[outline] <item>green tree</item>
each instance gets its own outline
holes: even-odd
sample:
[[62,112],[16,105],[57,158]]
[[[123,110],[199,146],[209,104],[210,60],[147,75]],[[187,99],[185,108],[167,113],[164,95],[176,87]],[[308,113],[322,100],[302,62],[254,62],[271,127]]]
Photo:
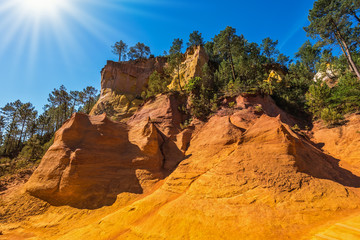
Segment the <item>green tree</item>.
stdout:
[[148,57],[151,54],[150,47],[147,46],[143,43],[138,42],[135,46],[131,47],[128,53],[129,58],[133,60],[136,59],[140,59]]
[[347,60],[350,68],[355,74],[360,81],[360,73],[358,68],[354,61],[353,56],[353,47],[358,44],[358,38],[354,39],[354,34],[351,34],[354,32],[353,23],[350,19],[348,14],[343,10],[345,1],[335,0],[317,0],[314,4],[313,9],[310,10],[309,17],[310,25],[304,28],[307,32],[310,37],[314,38],[319,37],[324,45],[335,44],[335,43],[339,46]]
[[89,86],[85,88],[84,88],[82,92],[79,93],[79,97],[82,104],[82,106],[81,111],[87,114],[89,114],[96,103],[98,96],[98,91],[93,87]]
[[204,41],[201,33],[198,32],[200,31],[196,31],[192,32],[189,36],[189,42],[187,44],[188,47],[200,46],[204,46]]
[[69,108],[70,104],[70,99],[71,99],[68,92],[64,85],[61,85],[59,89],[54,89],[49,95],[48,102],[50,103],[45,106],[45,110],[48,110],[54,124],[56,130],[59,129],[62,124],[69,118],[70,114]]
[[317,117],[321,117],[321,111],[328,106],[328,99],[330,98],[331,94],[331,90],[328,86],[327,84],[321,83],[317,83],[310,86],[309,90],[306,94],[307,105],[309,109],[309,111],[314,114],[313,115]]
[[44,154],[43,147],[39,138],[37,135],[35,135],[29,139],[26,143],[24,147],[20,153],[19,156],[23,158],[27,161],[33,161],[33,162],[38,160],[41,159]]
[[168,87],[167,87],[170,83],[170,78],[168,78],[161,76],[161,74],[156,71],[154,71],[150,76],[149,78],[148,87],[145,93],[145,98],[149,98],[150,97],[155,96],[158,94],[163,93],[168,91]]
[[52,134],[53,132],[54,127],[52,126],[51,125],[51,118],[49,115],[48,111],[46,111],[40,115],[37,120],[37,130],[40,137],[42,137],[46,134]]
[[18,140],[19,130],[18,126],[19,120],[18,110],[23,104],[20,100],[16,100],[18,101],[8,103],[2,108],[1,109],[1,113],[5,120],[5,130],[6,132],[3,145],[2,148],[2,155],[9,156],[14,156],[16,153],[18,145],[17,146]]
[[296,52],[295,57],[299,59],[311,72],[315,73],[316,69],[316,65],[319,61],[320,63],[321,53],[321,49],[319,45],[312,45],[310,41],[308,39],[299,49],[297,53]]
[[37,111],[35,111],[35,107],[30,103],[24,103],[26,104],[22,104],[17,110],[18,114],[18,119],[20,127],[19,126],[20,133],[18,143],[18,147],[20,147],[20,145],[22,142],[26,137],[26,130],[30,128],[31,127],[33,122],[36,118],[37,114]]
[[182,51],[183,45],[183,40],[178,38],[176,40],[175,38],[171,46],[169,52],[170,53],[168,61],[171,68],[171,70],[175,70],[177,75],[179,89],[182,91],[181,81],[181,77],[180,73],[182,68],[184,67],[182,63],[183,57]]
[[70,110],[71,115],[72,114],[76,111],[76,107],[78,107],[81,102],[80,92],[78,91],[70,91],[70,98],[72,102]]
[[270,38],[269,37],[262,40],[261,49],[264,56],[266,56],[267,59],[269,63],[274,63],[276,59],[280,52],[277,50],[278,40],[274,41]]
[[360,2],[357,0],[341,0],[342,4],[340,9],[342,14],[346,15],[347,14],[354,18],[358,23],[359,25],[360,21]]
[[284,66],[288,66],[288,65],[290,61],[290,57],[285,55],[281,53],[277,56],[277,60],[276,60],[279,64]]
[[236,79],[236,76],[234,62],[234,53],[238,51],[238,46],[240,41],[241,41],[240,37],[236,35],[236,29],[233,28],[228,26],[225,30],[221,31],[219,34],[214,37],[214,45],[213,49],[215,55],[219,55],[221,57],[225,60],[229,62],[233,81],[237,80]]
[[121,59],[125,59],[127,50],[128,48],[127,44],[121,40],[120,41],[115,43],[112,47],[112,52],[117,55],[119,56],[119,60],[117,61],[121,62]]

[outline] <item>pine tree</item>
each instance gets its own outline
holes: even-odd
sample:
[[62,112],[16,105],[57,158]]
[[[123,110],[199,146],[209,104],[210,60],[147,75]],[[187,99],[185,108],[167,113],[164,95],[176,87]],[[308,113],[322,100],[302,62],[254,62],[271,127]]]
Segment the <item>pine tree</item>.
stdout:
[[319,45],[312,45],[310,41],[308,39],[299,49],[299,50],[295,55],[295,57],[299,59],[311,72],[315,73],[316,69],[316,62],[317,64],[320,60],[321,56],[321,49]]
[[274,63],[276,58],[277,58],[280,53],[278,49],[277,51],[278,40],[274,41],[269,37],[264,39],[263,38],[261,46],[262,52],[266,57],[269,63]]
[[196,31],[192,32],[189,36],[189,42],[187,44],[188,47],[200,46],[204,46],[204,41],[201,33],[198,32],[200,31]]
[[214,37],[214,54],[216,55],[220,55],[224,60],[229,61],[230,64],[233,81],[235,81],[237,76],[236,77],[234,62],[234,57],[235,51],[236,53],[238,49],[236,49],[238,44],[241,40],[239,36],[236,35],[236,29],[233,28],[228,26],[225,30],[221,31],[219,34]]
[[119,60],[118,60],[120,63],[122,58],[123,60],[126,56],[126,53],[128,48],[127,44],[121,40],[120,41],[115,43],[116,44],[112,46],[112,52],[117,55],[119,56]]
[[[331,0],[319,0],[315,2],[312,10],[310,10],[309,17],[310,25],[304,28],[312,38],[320,37],[322,43],[328,45],[337,44],[341,49],[348,62],[350,68],[355,74],[360,81],[360,72],[353,59],[353,52],[354,46],[358,45],[358,38],[354,36],[354,32],[353,23],[350,18],[349,12],[344,10],[345,3],[349,1]],[[355,1],[353,6],[358,6]],[[355,13],[358,10],[354,9]]]
[[129,58],[133,60],[136,59],[140,59],[148,57],[151,54],[150,47],[147,46],[143,43],[138,42],[135,46],[131,47],[128,53]]

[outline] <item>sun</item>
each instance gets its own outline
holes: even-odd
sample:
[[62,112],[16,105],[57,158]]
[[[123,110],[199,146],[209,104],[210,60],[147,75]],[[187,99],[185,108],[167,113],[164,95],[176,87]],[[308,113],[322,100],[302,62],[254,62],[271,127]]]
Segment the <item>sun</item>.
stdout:
[[67,0],[23,0],[21,5],[22,9],[22,10],[25,15],[38,17],[46,15],[48,16],[52,16],[53,14],[57,14],[57,12],[61,10],[61,9],[64,5],[66,1]]

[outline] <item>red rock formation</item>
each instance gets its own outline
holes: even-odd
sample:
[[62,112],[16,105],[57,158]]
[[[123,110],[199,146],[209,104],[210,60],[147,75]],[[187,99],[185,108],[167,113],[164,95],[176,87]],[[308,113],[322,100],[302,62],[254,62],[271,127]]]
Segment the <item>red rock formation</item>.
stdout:
[[148,122],[137,126],[137,129],[129,132],[128,128],[125,124],[113,122],[107,119],[105,115],[88,117],[82,114],[75,114],[56,134],[54,143],[44,157],[40,165],[28,182],[26,188],[30,194],[56,205],[69,205],[82,208],[95,208],[100,206],[112,204],[116,199],[116,195],[124,191],[138,193],[143,193],[154,179],[162,178],[163,157],[160,151],[160,137],[154,125]]
[[195,133],[186,152],[189,156],[186,160],[182,161],[176,169],[165,181],[160,189],[140,200],[109,215],[89,226],[72,231],[61,238],[77,237],[90,238],[101,236],[100,239],[232,239],[309,239],[304,236],[311,228],[340,214],[342,210],[351,210],[360,206],[360,202],[355,189],[359,188],[360,178],[339,167],[336,160],[324,154],[318,149],[294,132],[277,118],[264,115],[244,132],[231,123],[228,116],[214,116]]
[[[176,166],[184,157],[184,150],[180,149],[184,146],[177,146],[177,135],[182,131],[180,125],[185,119],[183,114],[179,110],[179,108],[182,103],[181,99],[179,99],[179,96],[171,95],[160,95],[153,99],[152,99],[144,104],[127,122],[128,125],[134,127],[140,124],[145,121],[151,121],[157,128],[163,137],[164,141],[161,146],[162,152],[165,158],[164,168],[169,171],[173,170]],[[187,136],[189,142],[189,136]]]
[[[23,224],[21,230],[8,230],[22,233],[29,231],[40,239],[237,239],[310,239],[305,235],[321,224],[343,216],[360,207],[360,177],[339,166],[339,161],[323,152],[302,136],[292,131],[286,122],[293,123],[293,118],[280,110],[269,97],[239,96],[236,108],[224,109],[214,115],[205,123],[197,123],[190,129],[180,130],[182,116],[177,107],[179,103],[175,96],[161,95],[143,105],[126,124],[108,121],[105,116],[89,117],[78,113],[57,132],[55,141],[27,185],[27,192],[60,206],[66,204],[82,208],[94,208],[113,203],[117,195],[119,205],[90,211],[78,212],[70,208],[60,208],[56,220],[51,212],[43,217],[44,227],[37,223],[39,217],[35,217]],[[138,198],[129,199],[120,192],[136,193]],[[95,217],[86,218],[80,225],[77,221],[92,213]],[[358,144],[355,137],[351,144]],[[68,227],[69,223],[75,226]]]
[[340,160],[341,160],[341,164],[350,165],[353,170],[360,174],[360,115],[354,114],[346,118],[345,124],[341,126],[330,128],[323,126],[321,122],[319,121],[314,124],[313,132],[313,136],[312,140],[327,153]]
[[[167,64],[167,58],[163,57],[157,57],[159,58],[142,59],[120,63],[109,61],[108,62],[101,72],[101,94],[99,100],[91,111],[91,115],[98,115],[106,112],[108,116],[113,117],[118,120],[126,119],[132,116],[132,115],[143,101],[138,98],[146,88],[151,74],[155,71],[162,73],[164,72],[164,68]],[[184,59],[183,63],[186,67],[181,71],[182,80],[181,84],[184,85],[191,78],[202,75],[202,66],[210,60],[203,47],[196,47],[194,48],[189,48],[184,55]],[[173,83],[169,85],[169,89],[173,89],[177,88],[177,83],[175,80],[175,72]]]

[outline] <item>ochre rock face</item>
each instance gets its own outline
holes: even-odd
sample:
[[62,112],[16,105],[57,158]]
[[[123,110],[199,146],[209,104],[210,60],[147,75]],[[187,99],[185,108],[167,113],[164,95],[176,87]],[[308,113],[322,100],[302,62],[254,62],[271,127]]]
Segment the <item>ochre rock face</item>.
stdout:
[[360,174],[360,115],[356,114],[346,117],[346,124],[337,127],[329,128],[323,126],[321,122],[317,122],[314,126],[313,131],[313,141],[317,143],[319,147],[320,147],[329,154],[336,158],[340,160],[342,164],[350,164],[354,169],[356,171]]
[[[160,95],[153,99],[152,99],[144,104],[127,122],[128,126],[135,127],[145,121],[150,121],[155,125],[163,137],[164,141],[161,146],[162,152],[165,159],[163,168],[171,172],[181,160],[183,160],[187,144],[190,141],[191,133],[187,133],[184,138],[188,137],[187,140],[182,138],[178,140],[177,135],[182,131],[180,125],[185,119],[183,114],[179,110],[182,101],[178,96],[172,95]],[[184,146],[180,143],[181,142],[186,145]],[[182,136],[185,134],[179,134]]]
[[146,122],[137,126],[137,138],[133,137],[125,124],[113,122],[107,119],[105,115],[88,117],[82,114],[75,114],[56,134],[54,143],[44,157],[40,165],[25,187],[30,194],[56,205],[69,205],[82,208],[93,208],[114,203],[118,194],[124,192],[143,193],[153,180],[162,178],[161,170],[163,163],[163,157],[160,151],[161,138],[158,133],[156,128],[152,123]]
[[[104,113],[117,120],[127,119],[133,115],[138,108],[143,102],[140,98],[141,94],[146,88],[151,74],[155,71],[162,73],[164,72],[164,67],[167,66],[167,57],[156,57],[158,58],[141,59],[125,62],[118,62],[108,61],[108,62],[101,72],[101,92],[100,97],[89,115],[98,115]],[[184,86],[189,79],[202,75],[202,67],[210,60],[203,47],[197,46],[199,47],[189,48],[184,55],[184,60],[182,64],[187,67],[182,68],[181,75],[181,85]],[[169,89],[177,89],[178,85],[175,80],[177,76],[174,71],[173,76],[174,81],[170,84]]]
[[340,167],[335,159],[323,153],[306,140],[295,133],[277,117],[260,116],[245,131],[232,124],[229,117],[216,115],[194,133],[186,153],[187,157],[154,193],[105,217],[91,225],[71,231],[59,239],[78,238],[103,239],[237,239],[310,239],[307,235],[310,229],[336,216],[343,210],[351,210],[359,207],[360,203],[357,193],[360,183],[360,178]]
[[166,63],[167,59],[159,57],[159,58],[142,59],[125,62],[116,62],[108,61],[107,65],[103,69],[101,72],[101,90],[102,92],[107,89],[111,89],[112,91],[124,94],[136,94],[140,95],[147,83],[149,77],[155,70],[159,72],[163,72],[163,69]]
[[[205,123],[195,122],[190,127],[182,131],[179,124],[184,120],[177,107],[180,103],[175,96],[161,95],[146,103],[125,123],[110,122],[103,116],[91,117],[77,114],[57,132],[55,142],[43,159],[41,164],[26,186],[28,192],[55,205],[67,205],[83,208],[95,208],[113,203],[117,199],[114,205],[92,210],[79,210],[64,206],[50,210],[45,215],[32,217],[15,230],[9,225],[9,236],[22,236],[26,233],[39,239],[182,239],[311,239],[311,233],[321,225],[346,216],[360,208],[359,190],[360,186],[360,177],[340,165],[338,160],[320,149],[306,137],[292,131],[290,127],[298,120],[279,109],[270,97],[260,97],[245,95],[237,98],[235,107],[222,109]],[[358,124],[358,117],[354,117],[341,131],[350,133]],[[348,143],[355,150],[357,138],[350,134]],[[131,198],[124,193],[134,194],[137,198]]]
[[[182,89],[187,83],[189,79],[196,77],[201,77],[202,75],[202,69],[205,64],[209,62],[209,57],[206,52],[204,48],[201,46],[195,46],[197,47],[192,47],[188,48],[186,52],[184,57],[184,61],[181,63],[183,67],[181,67],[180,72],[180,82]],[[168,87],[170,89],[179,90],[179,84],[178,75],[176,71],[174,71],[173,75],[173,79],[171,83]]]
[[104,113],[104,112],[110,115],[119,118],[128,118],[134,113],[142,102],[137,99],[145,89],[150,76],[154,71],[163,72],[163,69],[168,59],[161,57],[156,58],[142,59],[125,62],[118,62],[108,61],[106,66],[101,70],[101,92],[99,100],[91,111],[91,115],[98,115]]

